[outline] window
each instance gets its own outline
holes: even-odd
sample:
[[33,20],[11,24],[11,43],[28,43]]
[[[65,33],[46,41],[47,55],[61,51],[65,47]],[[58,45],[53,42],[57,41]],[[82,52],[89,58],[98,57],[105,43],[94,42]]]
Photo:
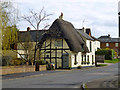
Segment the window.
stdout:
[[82,56],[82,60],[81,64],[83,64],[83,54]]
[[84,55],[84,64],[86,64],[86,55]]
[[119,44],[117,43],[115,43],[115,47],[118,47]]
[[19,57],[17,58],[22,58],[26,59],[27,58],[26,54],[21,54],[17,56]]
[[90,53],[92,50],[92,44],[90,40]]
[[87,64],[91,63],[89,61],[89,54],[87,57]]
[[94,64],[94,55],[92,55],[92,64]]
[[74,64],[76,65],[78,63],[77,60],[77,55],[75,53],[75,60]]
[[109,47],[109,43],[106,43],[106,47]]
[[62,47],[62,41],[63,40],[59,39],[55,41],[55,46],[58,47]]
[[45,59],[49,59],[49,55],[46,55]]

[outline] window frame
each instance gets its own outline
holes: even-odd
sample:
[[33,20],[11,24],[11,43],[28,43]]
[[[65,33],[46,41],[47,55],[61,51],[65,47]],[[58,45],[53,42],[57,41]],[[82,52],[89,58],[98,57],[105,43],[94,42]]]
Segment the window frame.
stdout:
[[106,43],[106,47],[109,47],[109,43]]
[[119,43],[115,43],[115,47],[118,47],[119,45]]

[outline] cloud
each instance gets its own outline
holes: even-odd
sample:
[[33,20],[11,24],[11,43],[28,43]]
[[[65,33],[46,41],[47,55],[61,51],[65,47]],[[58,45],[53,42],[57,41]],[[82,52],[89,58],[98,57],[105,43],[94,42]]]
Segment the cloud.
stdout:
[[[64,20],[66,20],[70,22],[77,28],[82,28],[83,25],[86,27],[89,27],[93,29],[93,35],[98,36],[100,36],[104,33],[105,34],[111,34],[111,36],[116,37],[117,37],[118,32],[117,31],[118,18],[117,14],[118,10],[118,0],[84,0],[34,0],[14,0],[19,4],[21,11],[21,15],[24,14],[28,14],[29,9],[32,9],[36,11],[40,11],[43,6],[45,6],[45,10],[49,13],[53,13],[55,15],[51,16],[50,22],[52,25],[52,23],[55,19],[59,17],[60,13],[63,12],[64,14]],[[21,24],[20,28],[22,31],[24,27],[26,30],[26,26],[28,25],[27,23],[23,25]],[[83,23],[84,18],[87,22]],[[98,34],[99,31],[99,35]]]

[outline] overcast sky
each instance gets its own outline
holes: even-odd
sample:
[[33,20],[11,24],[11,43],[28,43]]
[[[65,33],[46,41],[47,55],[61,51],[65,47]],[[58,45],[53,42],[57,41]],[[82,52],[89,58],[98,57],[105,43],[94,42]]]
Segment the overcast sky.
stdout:
[[[44,6],[46,11],[48,14],[51,13],[53,14],[50,18],[49,24],[52,24],[54,20],[58,18],[61,12],[63,12],[64,16],[64,18],[63,19],[70,22],[74,25],[74,27],[78,29],[83,27],[84,26],[86,28],[91,28],[92,34],[93,36],[98,37],[102,35],[106,35],[110,34],[113,37],[118,37],[118,0],[14,0],[17,4],[18,8],[20,12],[20,15],[29,14],[29,10],[40,11],[43,6]],[[29,26],[33,29],[27,22],[20,21],[18,24],[20,30],[27,30],[25,29]],[[83,23],[84,19],[86,21]]]

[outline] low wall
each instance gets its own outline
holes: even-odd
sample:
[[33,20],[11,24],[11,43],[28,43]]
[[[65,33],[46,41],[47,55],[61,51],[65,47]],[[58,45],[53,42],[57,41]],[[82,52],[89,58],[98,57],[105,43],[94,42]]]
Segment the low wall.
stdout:
[[[0,69],[2,69],[2,74],[2,75],[9,74],[17,73],[28,72],[35,72],[35,66],[2,66],[2,68],[1,67]],[[46,65],[40,65],[39,67],[39,71],[46,71]]]

